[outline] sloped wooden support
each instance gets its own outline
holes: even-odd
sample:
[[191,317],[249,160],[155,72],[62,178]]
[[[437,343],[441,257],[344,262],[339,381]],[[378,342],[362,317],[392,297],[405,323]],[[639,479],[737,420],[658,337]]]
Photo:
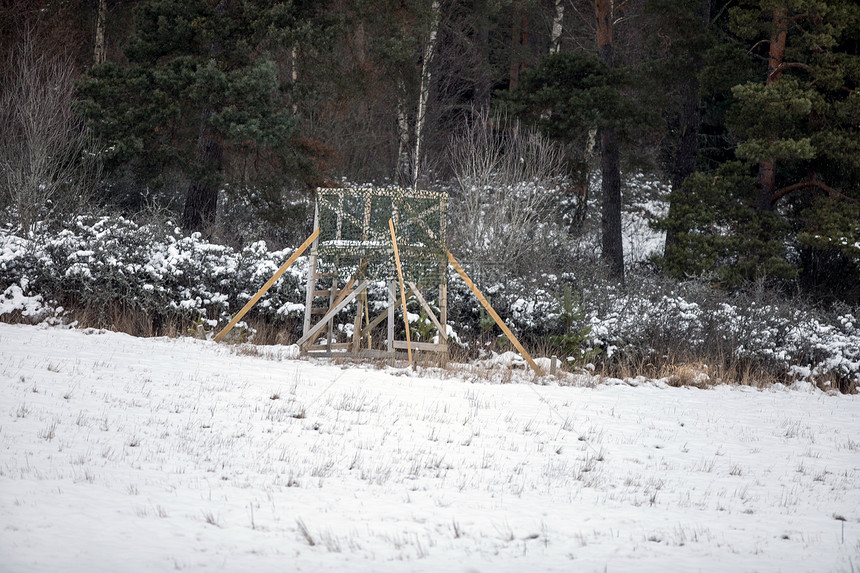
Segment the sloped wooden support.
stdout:
[[411,281],[407,282],[407,283],[423,308],[427,313],[429,317],[436,327],[440,337],[440,343],[443,343],[447,341],[447,334],[446,330],[440,322],[415,283]]
[[327,325],[332,318],[369,286],[371,280],[364,280],[353,291],[348,294],[335,306],[330,309],[320,320],[317,324],[312,327],[298,340],[296,344],[301,347]]
[[220,342],[235,325],[260,299],[310,245],[315,241],[319,234],[319,228],[316,228],[312,233],[305,241],[293,254],[274,274],[230,321],[214,338],[215,342]]
[[474,284],[460,265],[449,251],[447,251],[449,261],[467,285],[472,291],[485,309],[491,316],[504,333],[526,360],[538,376],[542,376],[543,372],[507,326],[492,307],[481,292]]
[[386,319],[388,312],[388,307],[387,307],[380,313],[362,329],[361,334],[361,338],[365,338],[372,330],[374,328],[379,325],[382,321]]

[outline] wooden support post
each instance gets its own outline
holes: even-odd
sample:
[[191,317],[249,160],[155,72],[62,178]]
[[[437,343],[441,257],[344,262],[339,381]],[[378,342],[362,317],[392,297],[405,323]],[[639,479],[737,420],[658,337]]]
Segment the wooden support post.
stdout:
[[360,348],[361,338],[360,336],[361,332],[362,315],[360,307],[357,312],[354,320],[353,331],[352,350],[353,354],[357,355]]
[[[312,312],[313,299],[314,299],[317,281],[317,261],[318,237],[312,243],[309,259],[308,271],[306,284],[305,315],[303,321],[303,328],[302,333],[305,334],[310,327],[310,323]],[[319,229],[319,205],[315,203],[314,218],[314,229]]]
[[408,358],[411,366],[415,367],[412,359],[411,342],[410,329],[407,311],[404,283],[401,265],[394,226],[393,219],[389,219],[389,225],[397,270],[398,274],[401,297],[402,309],[405,326]]
[[[329,295],[329,308],[322,314],[327,315],[335,306],[335,300],[338,295],[340,278],[339,273],[339,256],[334,256],[334,268],[331,272]],[[332,322],[327,323],[326,348],[331,352],[334,333],[333,334],[334,327]]]
[[[441,278],[438,290],[439,294],[440,322],[444,330],[444,334],[446,343],[446,350],[443,354],[440,361],[441,367],[446,368],[448,359],[447,344],[447,286],[447,264],[440,263],[440,278]],[[444,219],[442,224],[444,225]]]
[[260,299],[310,245],[315,241],[319,234],[319,228],[316,228],[306,240],[245,305],[215,337],[215,342],[220,342],[235,325]]
[[[362,295],[363,302],[364,316],[364,322],[369,325],[370,321],[369,312],[369,305],[368,294],[366,290]],[[372,329],[368,328],[367,333],[367,349],[372,349],[372,341],[371,330]],[[360,333],[363,335],[364,332]],[[360,336],[362,338],[365,336]]]
[[[363,313],[362,296],[356,297],[356,312],[354,320],[353,331],[352,350],[354,355],[357,355],[359,351],[361,342],[361,332]],[[361,294],[366,298],[366,290]]]
[[504,333],[530,365],[537,375],[541,376],[544,374],[529,354],[510,330],[505,324],[480,291],[474,284],[450,252],[447,252],[449,261],[467,285],[472,291],[485,309],[491,316]]
[[396,301],[395,290],[395,286],[393,281],[389,281],[387,290],[388,294],[387,321],[387,350],[391,355],[391,363],[393,366],[394,360],[394,309]]

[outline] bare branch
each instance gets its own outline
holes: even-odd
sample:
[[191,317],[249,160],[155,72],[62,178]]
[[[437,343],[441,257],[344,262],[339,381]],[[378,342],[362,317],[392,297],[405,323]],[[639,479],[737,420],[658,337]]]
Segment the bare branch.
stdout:
[[0,94],[0,131],[4,134],[0,141],[0,199],[10,200],[24,232],[29,231],[38,219],[42,210],[51,202],[79,197],[82,191],[80,167],[90,142],[84,122],[72,109],[74,94],[73,69],[70,57],[49,55],[38,50],[34,39],[27,33],[18,48],[12,51]]
[[835,189],[815,179],[801,181],[801,182],[787,186],[775,191],[772,197],[772,203],[776,203],[780,199],[789,194],[800,189],[817,188],[827,193],[830,197],[845,200],[856,204],[860,204],[860,200],[847,196]]
[[540,235],[547,227],[546,223],[558,215],[558,200],[567,184],[565,155],[562,147],[502,116],[492,116],[485,110],[478,112],[450,142],[449,157],[457,184],[457,192],[452,195],[450,214],[458,223],[449,227],[452,241],[466,257],[489,263],[497,280],[512,269],[536,263],[542,256],[534,250],[540,250]]

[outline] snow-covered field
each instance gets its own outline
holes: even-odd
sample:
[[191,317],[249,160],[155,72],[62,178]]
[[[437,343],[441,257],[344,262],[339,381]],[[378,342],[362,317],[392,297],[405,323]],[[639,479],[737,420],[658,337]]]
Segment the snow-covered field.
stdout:
[[192,339],[138,339],[115,333],[0,324],[0,571],[220,571],[860,571],[860,396],[828,395],[813,389],[721,387],[705,390],[580,379],[577,386],[527,383],[526,374],[513,376],[514,384],[483,383],[467,372],[410,370],[292,359],[293,348],[271,347],[260,357],[233,347]]

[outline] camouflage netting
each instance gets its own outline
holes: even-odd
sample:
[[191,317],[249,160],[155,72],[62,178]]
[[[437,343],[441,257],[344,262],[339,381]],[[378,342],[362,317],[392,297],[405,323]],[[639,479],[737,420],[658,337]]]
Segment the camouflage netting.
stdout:
[[393,187],[381,188],[337,189],[319,189],[317,193],[320,232],[318,250],[321,267],[337,267],[339,276],[356,275],[360,278],[395,280],[397,276],[388,221],[393,218],[397,238],[398,248],[405,280],[415,282],[426,288],[439,285],[443,281],[447,266],[447,240],[446,235],[447,193],[411,190]]

